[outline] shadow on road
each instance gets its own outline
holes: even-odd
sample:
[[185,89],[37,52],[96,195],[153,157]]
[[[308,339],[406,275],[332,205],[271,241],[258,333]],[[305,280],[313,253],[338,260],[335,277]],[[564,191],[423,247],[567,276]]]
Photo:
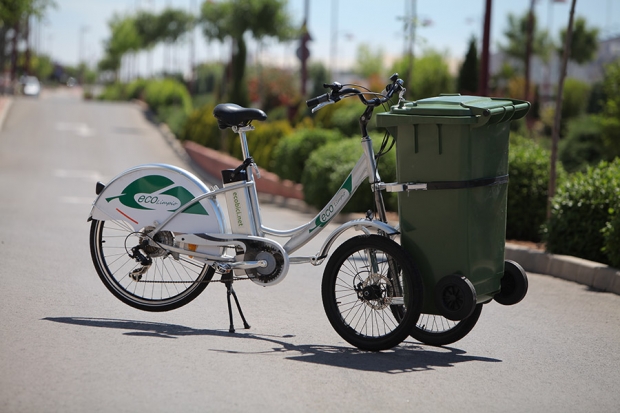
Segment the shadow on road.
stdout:
[[225,337],[241,340],[257,340],[277,345],[269,351],[249,352],[226,350],[210,350],[230,354],[255,354],[292,353],[286,359],[365,371],[380,372],[393,374],[400,373],[431,370],[440,367],[452,367],[458,363],[473,361],[486,362],[502,362],[497,359],[467,355],[465,351],[449,347],[432,347],[407,341],[389,351],[379,352],[368,352],[349,347],[314,345],[298,345],[285,341],[295,336],[290,335],[280,336],[259,335],[245,332],[230,333],[224,330],[196,329],[180,325],[141,321],[97,318],[67,317],[47,317],[42,320],[81,326],[122,330],[127,330],[124,335],[175,339],[186,336],[204,336]]

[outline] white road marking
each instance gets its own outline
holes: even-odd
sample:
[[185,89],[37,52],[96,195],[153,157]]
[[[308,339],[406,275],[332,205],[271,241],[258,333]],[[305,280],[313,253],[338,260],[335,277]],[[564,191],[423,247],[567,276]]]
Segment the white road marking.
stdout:
[[56,130],[61,131],[72,132],[79,136],[86,137],[92,136],[94,133],[93,129],[89,128],[87,124],[83,123],[57,122],[55,128]]

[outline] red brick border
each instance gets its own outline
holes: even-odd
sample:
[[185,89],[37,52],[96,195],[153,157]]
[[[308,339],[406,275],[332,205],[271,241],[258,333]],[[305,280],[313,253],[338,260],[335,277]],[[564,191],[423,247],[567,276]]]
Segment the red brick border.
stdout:
[[[231,156],[203,146],[191,141],[186,141],[182,144],[190,158],[208,174],[215,178],[221,178],[221,170],[226,169],[234,169],[242,162]],[[276,174],[260,168],[261,179],[256,179],[257,192],[288,198],[303,200],[303,188],[301,184],[296,184],[288,180],[280,180]]]

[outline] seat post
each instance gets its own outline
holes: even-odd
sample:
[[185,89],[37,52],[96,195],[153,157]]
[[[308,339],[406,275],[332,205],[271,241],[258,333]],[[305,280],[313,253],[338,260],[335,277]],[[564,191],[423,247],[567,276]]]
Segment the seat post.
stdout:
[[249,131],[254,130],[254,127],[250,125],[246,125],[248,126],[239,127],[235,126],[232,128],[234,132],[238,134],[240,138],[243,159],[246,159],[250,157],[249,149],[248,147],[246,134],[245,132]]

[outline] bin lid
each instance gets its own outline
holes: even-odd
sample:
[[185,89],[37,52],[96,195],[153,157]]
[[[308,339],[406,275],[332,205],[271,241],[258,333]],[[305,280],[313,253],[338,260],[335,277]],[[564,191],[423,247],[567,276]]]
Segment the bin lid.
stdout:
[[[506,98],[498,98],[452,94],[443,94],[438,96],[392,106],[389,113],[379,114],[381,121],[377,121],[379,126],[394,126],[404,123],[452,123],[473,124],[479,126],[489,123],[498,123],[521,118],[526,114],[530,106],[529,102]],[[389,115],[406,115],[406,119],[397,120],[391,119]]]

